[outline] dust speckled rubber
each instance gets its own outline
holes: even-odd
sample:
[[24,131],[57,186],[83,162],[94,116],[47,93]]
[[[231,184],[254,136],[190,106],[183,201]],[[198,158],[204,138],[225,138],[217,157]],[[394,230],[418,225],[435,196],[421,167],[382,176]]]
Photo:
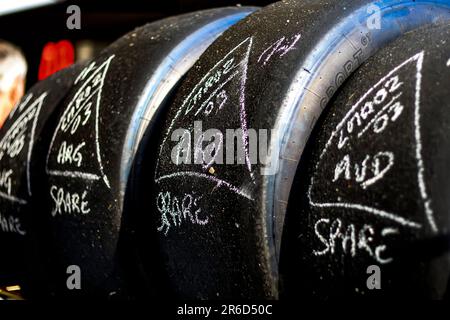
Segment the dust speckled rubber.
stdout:
[[[51,236],[51,247],[49,260],[51,293],[60,296],[70,296],[112,298],[128,295],[127,285],[131,280],[126,277],[127,272],[133,278],[133,264],[126,256],[132,249],[122,243],[120,234],[123,220],[123,208],[130,169],[144,132],[155,122],[167,96],[208,45],[225,30],[256,9],[243,7],[231,7],[196,12],[165,19],[140,27],[124,36],[102,51],[81,73],[62,107],[51,136],[49,149],[45,159],[46,185],[41,187],[39,211],[49,217],[48,231]],[[81,271],[82,290],[69,290],[66,284],[68,276],[66,270],[69,265],[78,265]]]
[[[450,267],[450,200],[448,196],[450,171],[450,118],[448,110],[450,94],[450,24],[437,27],[420,29],[409,33],[380,51],[356,71],[325,110],[309,140],[296,175],[288,206],[285,231],[281,253],[281,271],[286,297],[312,297],[323,299],[342,297],[420,298],[437,299],[448,298]],[[375,287],[375,279],[381,279],[378,291]],[[380,270],[368,269],[373,264]]]
[[33,173],[39,165],[34,159],[37,154],[44,154],[47,147],[42,135],[48,123],[54,121],[52,117],[53,113],[69,91],[81,66],[76,65],[62,70],[43,81],[37,83],[26,93],[10,114],[0,132],[0,241],[2,245],[0,265],[0,283],[4,285],[19,284],[24,288],[33,280],[30,276],[36,266],[37,256],[32,248],[37,230],[34,226],[33,220],[36,214],[32,191],[32,184],[43,182],[44,175],[33,177]]
[[[153,162],[152,169],[135,170],[140,179],[139,215],[141,219],[141,243],[155,243],[147,237],[148,229],[159,231],[158,244],[165,267],[168,285],[178,297],[207,299],[240,297],[247,298],[272,298],[278,296],[278,260],[282,226],[292,181],[304,146],[315,122],[328,101],[348,76],[364,61],[380,48],[409,30],[449,18],[449,3],[445,1],[378,1],[381,14],[381,29],[369,29],[366,23],[372,1],[307,1],[281,1],[254,13],[225,32],[202,56],[188,74],[175,95],[156,146],[148,149],[148,157],[142,160],[143,168]],[[195,121],[201,121],[202,130],[218,129],[225,138],[226,129],[243,129],[241,164],[188,164],[175,164],[172,158],[174,148],[180,141],[173,132],[178,129],[186,129],[190,134],[192,150],[195,144],[194,139]],[[260,165],[268,160],[264,155],[254,165],[250,158],[248,129],[271,130],[271,134],[277,137],[270,146],[276,170],[271,175],[270,168]],[[151,248],[142,248],[141,256],[155,254]]]

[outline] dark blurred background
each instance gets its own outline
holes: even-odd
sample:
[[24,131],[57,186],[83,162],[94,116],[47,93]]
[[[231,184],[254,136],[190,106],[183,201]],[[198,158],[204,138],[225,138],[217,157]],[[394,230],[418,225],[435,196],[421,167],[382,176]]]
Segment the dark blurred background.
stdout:
[[[6,40],[20,47],[25,55],[28,63],[27,89],[38,80],[38,72],[44,46],[50,42],[58,42],[62,40],[67,40],[73,45],[75,61],[83,60],[88,58],[121,36],[135,28],[146,23],[166,17],[192,11],[223,6],[247,5],[262,6],[275,2],[275,0],[245,0],[240,1],[230,0],[125,0],[117,1],[95,0],[68,1],[62,0],[0,0],[0,39]],[[69,30],[66,26],[66,22],[70,14],[66,13],[69,5],[78,5],[81,10],[81,30]],[[27,2],[35,8],[23,9]],[[13,8],[7,6],[9,2]]]

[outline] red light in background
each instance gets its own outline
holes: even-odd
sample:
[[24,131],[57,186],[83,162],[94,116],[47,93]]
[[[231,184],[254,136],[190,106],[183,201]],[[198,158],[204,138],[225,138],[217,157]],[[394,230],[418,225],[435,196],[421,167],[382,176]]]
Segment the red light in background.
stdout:
[[56,43],[52,42],[48,43],[44,46],[39,67],[38,80],[42,80],[54,73],[74,63],[74,47],[70,41],[66,40],[62,40]]

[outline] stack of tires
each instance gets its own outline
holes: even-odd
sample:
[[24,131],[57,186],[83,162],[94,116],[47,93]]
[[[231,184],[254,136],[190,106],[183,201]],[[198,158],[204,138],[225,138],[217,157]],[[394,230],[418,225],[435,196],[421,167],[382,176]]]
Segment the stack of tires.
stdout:
[[[306,0],[279,2],[261,9],[242,7],[215,9],[169,18],[141,27],[119,39],[92,61],[66,69],[32,88],[23,98],[0,133],[0,237],[6,248],[1,255],[0,280],[3,284],[20,283],[27,297],[99,297],[103,298],[172,297],[191,299],[265,299],[311,297],[321,299],[345,296],[447,298],[450,271],[449,198],[450,117],[445,111],[450,95],[450,1],[438,0],[332,1]],[[79,271],[81,289],[71,283],[70,273]],[[383,276],[370,278],[370,270]]]

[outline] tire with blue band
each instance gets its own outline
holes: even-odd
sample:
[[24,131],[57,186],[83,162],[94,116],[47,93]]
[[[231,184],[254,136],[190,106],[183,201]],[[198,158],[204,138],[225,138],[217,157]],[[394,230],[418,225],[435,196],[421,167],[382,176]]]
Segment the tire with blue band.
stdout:
[[[248,7],[231,7],[196,12],[169,18],[143,26],[125,35],[104,50],[80,72],[70,93],[62,104],[53,128],[49,129],[49,149],[44,156],[45,184],[36,187],[36,197],[39,201],[38,211],[48,221],[46,229],[39,231],[49,233],[49,243],[42,245],[42,255],[48,262],[50,295],[61,296],[111,298],[132,295],[128,289],[132,286],[125,269],[132,267],[127,259],[130,249],[126,245],[122,250],[121,229],[127,214],[123,211],[129,172],[144,132],[154,124],[164,106],[166,97],[209,44],[229,27],[256,9]],[[80,270],[83,290],[72,290],[67,283],[71,270]]]
[[[447,21],[450,17],[450,2],[446,1],[285,1],[273,4],[255,13],[233,26],[208,48],[176,91],[156,146],[158,151],[156,160],[153,146],[142,162],[147,167],[152,163],[152,168],[142,168],[136,175],[141,177],[139,203],[149,203],[137,209],[139,216],[151,220],[139,224],[146,227],[150,225],[158,232],[158,242],[169,288],[177,297],[206,299],[223,298],[273,298],[279,296],[279,258],[284,217],[292,183],[305,144],[316,121],[328,102],[357,67],[381,48],[410,30]],[[255,151],[255,136],[264,136],[265,132],[270,132],[268,152]],[[380,27],[368,23],[374,14],[379,14]],[[226,140],[228,129],[233,130],[238,136],[231,136],[235,144]],[[145,243],[146,235],[143,229],[140,235]],[[152,254],[152,249],[140,255]]]
[[404,35],[378,52],[358,69],[327,106],[310,138],[298,168],[289,200],[281,252],[281,271],[286,297],[330,299],[343,297],[356,298],[360,297],[394,299],[449,299],[450,248],[449,181],[449,146],[450,118],[448,114],[450,75],[450,23],[418,29]]

